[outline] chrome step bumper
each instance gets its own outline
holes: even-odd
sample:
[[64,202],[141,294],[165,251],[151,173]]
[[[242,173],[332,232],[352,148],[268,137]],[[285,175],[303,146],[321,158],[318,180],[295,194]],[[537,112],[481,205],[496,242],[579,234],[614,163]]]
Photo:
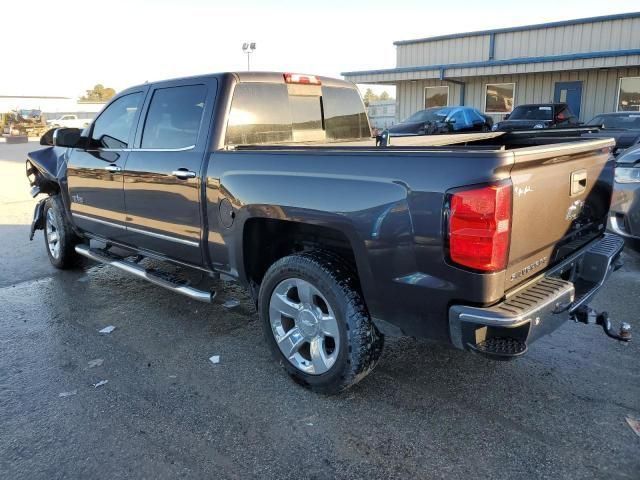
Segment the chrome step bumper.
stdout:
[[215,297],[215,292],[211,292],[199,290],[179,282],[171,280],[168,275],[161,272],[151,271],[135,263],[110,254],[106,251],[99,249],[93,249],[86,245],[77,245],[74,250],[79,254],[92,260],[112,266],[159,286],[201,302],[207,303],[211,303]]
[[553,331],[570,318],[575,311],[593,298],[613,271],[619,267],[619,257],[624,245],[624,240],[617,235],[607,234],[572,255],[542,275],[509,294],[503,301],[493,306],[484,308],[461,305],[453,305],[449,311],[449,325],[451,341],[457,348],[470,349],[492,338],[501,337],[508,337],[528,344],[540,337]]

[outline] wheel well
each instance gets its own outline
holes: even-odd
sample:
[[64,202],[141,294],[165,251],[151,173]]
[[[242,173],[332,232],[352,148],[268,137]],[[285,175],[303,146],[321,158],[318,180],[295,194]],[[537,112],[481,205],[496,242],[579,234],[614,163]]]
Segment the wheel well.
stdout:
[[255,218],[247,221],[244,227],[243,238],[243,255],[245,272],[252,289],[257,293],[257,289],[269,267],[279,259],[291,254],[319,248],[330,251],[341,257],[356,271],[355,258],[352,247],[347,237],[341,231],[328,227],[275,219]]

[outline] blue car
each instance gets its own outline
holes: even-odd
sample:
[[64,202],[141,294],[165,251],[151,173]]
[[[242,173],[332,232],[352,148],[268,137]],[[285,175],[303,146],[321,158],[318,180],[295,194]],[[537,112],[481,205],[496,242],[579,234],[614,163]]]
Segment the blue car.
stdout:
[[391,135],[421,135],[444,134],[470,132],[487,132],[491,130],[493,123],[491,117],[486,116],[476,109],[471,107],[457,106],[451,107],[436,107],[418,111],[405,120],[387,129]]

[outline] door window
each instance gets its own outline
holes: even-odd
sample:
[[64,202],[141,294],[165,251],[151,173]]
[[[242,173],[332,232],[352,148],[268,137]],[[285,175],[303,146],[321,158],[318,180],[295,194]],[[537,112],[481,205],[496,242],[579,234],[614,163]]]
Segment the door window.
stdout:
[[91,136],[92,147],[97,148],[119,149],[128,147],[131,132],[134,120],[142,100],[142,92],[137,92],[120,97],[110,104],[100,115],[95,121]]
[[462,110],[458,110],[451,115],[450,120],[456,120],[453,124],[453,128],[455,129],[459,129],[465,127],[467,122],[466,122],[463,111]]
[[146,117],[142,138],[141,148],[148,149],[179,149],[191,147],[196,145],[204,110],[207,90],[205,85],[192,85],[159,89],[155,90]]

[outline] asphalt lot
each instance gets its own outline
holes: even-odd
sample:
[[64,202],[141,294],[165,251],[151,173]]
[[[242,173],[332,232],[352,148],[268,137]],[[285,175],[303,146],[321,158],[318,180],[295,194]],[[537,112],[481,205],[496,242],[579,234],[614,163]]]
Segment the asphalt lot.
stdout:
[[[338,397],[321,397],[293,384],[270,358],[252,305],[240,287],[219,282],[217,303],[208,307],[108,268],[91,264],[75,271],[59,272],[48,264],[41,232],[33,243],[27,238],[34,200],[29,197],[23,162],[25,152],[40,146],[0,144],[0,469],[0,477],[8,479],[98,478],[276,478],[280,479],[377,478],[421,479],[442,478],[571,478],[640,479],[640,439],[625,422],[625,415],[640,418],[640,340],[626,345],[607,339],[598,328],[570,323],[533,345],[528,355],[514,362],[498,363],[418,339],[388,339],[382,360],[374,372],[354,388]],[[640,336],[640,254],[628,252],[623,266],[592,304],[609,312],[614,320],[627,320]],[[237,309],[226,310],[221,303],[232,298],[242,301]],[[103,336],[97,331],[110,324],[118,328]],[[214,354],[222,357],[216,366],[207,359]],[[103,359],[102,365],[90,366],[89,361]],[[109,382],[98,388],[91,386],[103,379]]]

